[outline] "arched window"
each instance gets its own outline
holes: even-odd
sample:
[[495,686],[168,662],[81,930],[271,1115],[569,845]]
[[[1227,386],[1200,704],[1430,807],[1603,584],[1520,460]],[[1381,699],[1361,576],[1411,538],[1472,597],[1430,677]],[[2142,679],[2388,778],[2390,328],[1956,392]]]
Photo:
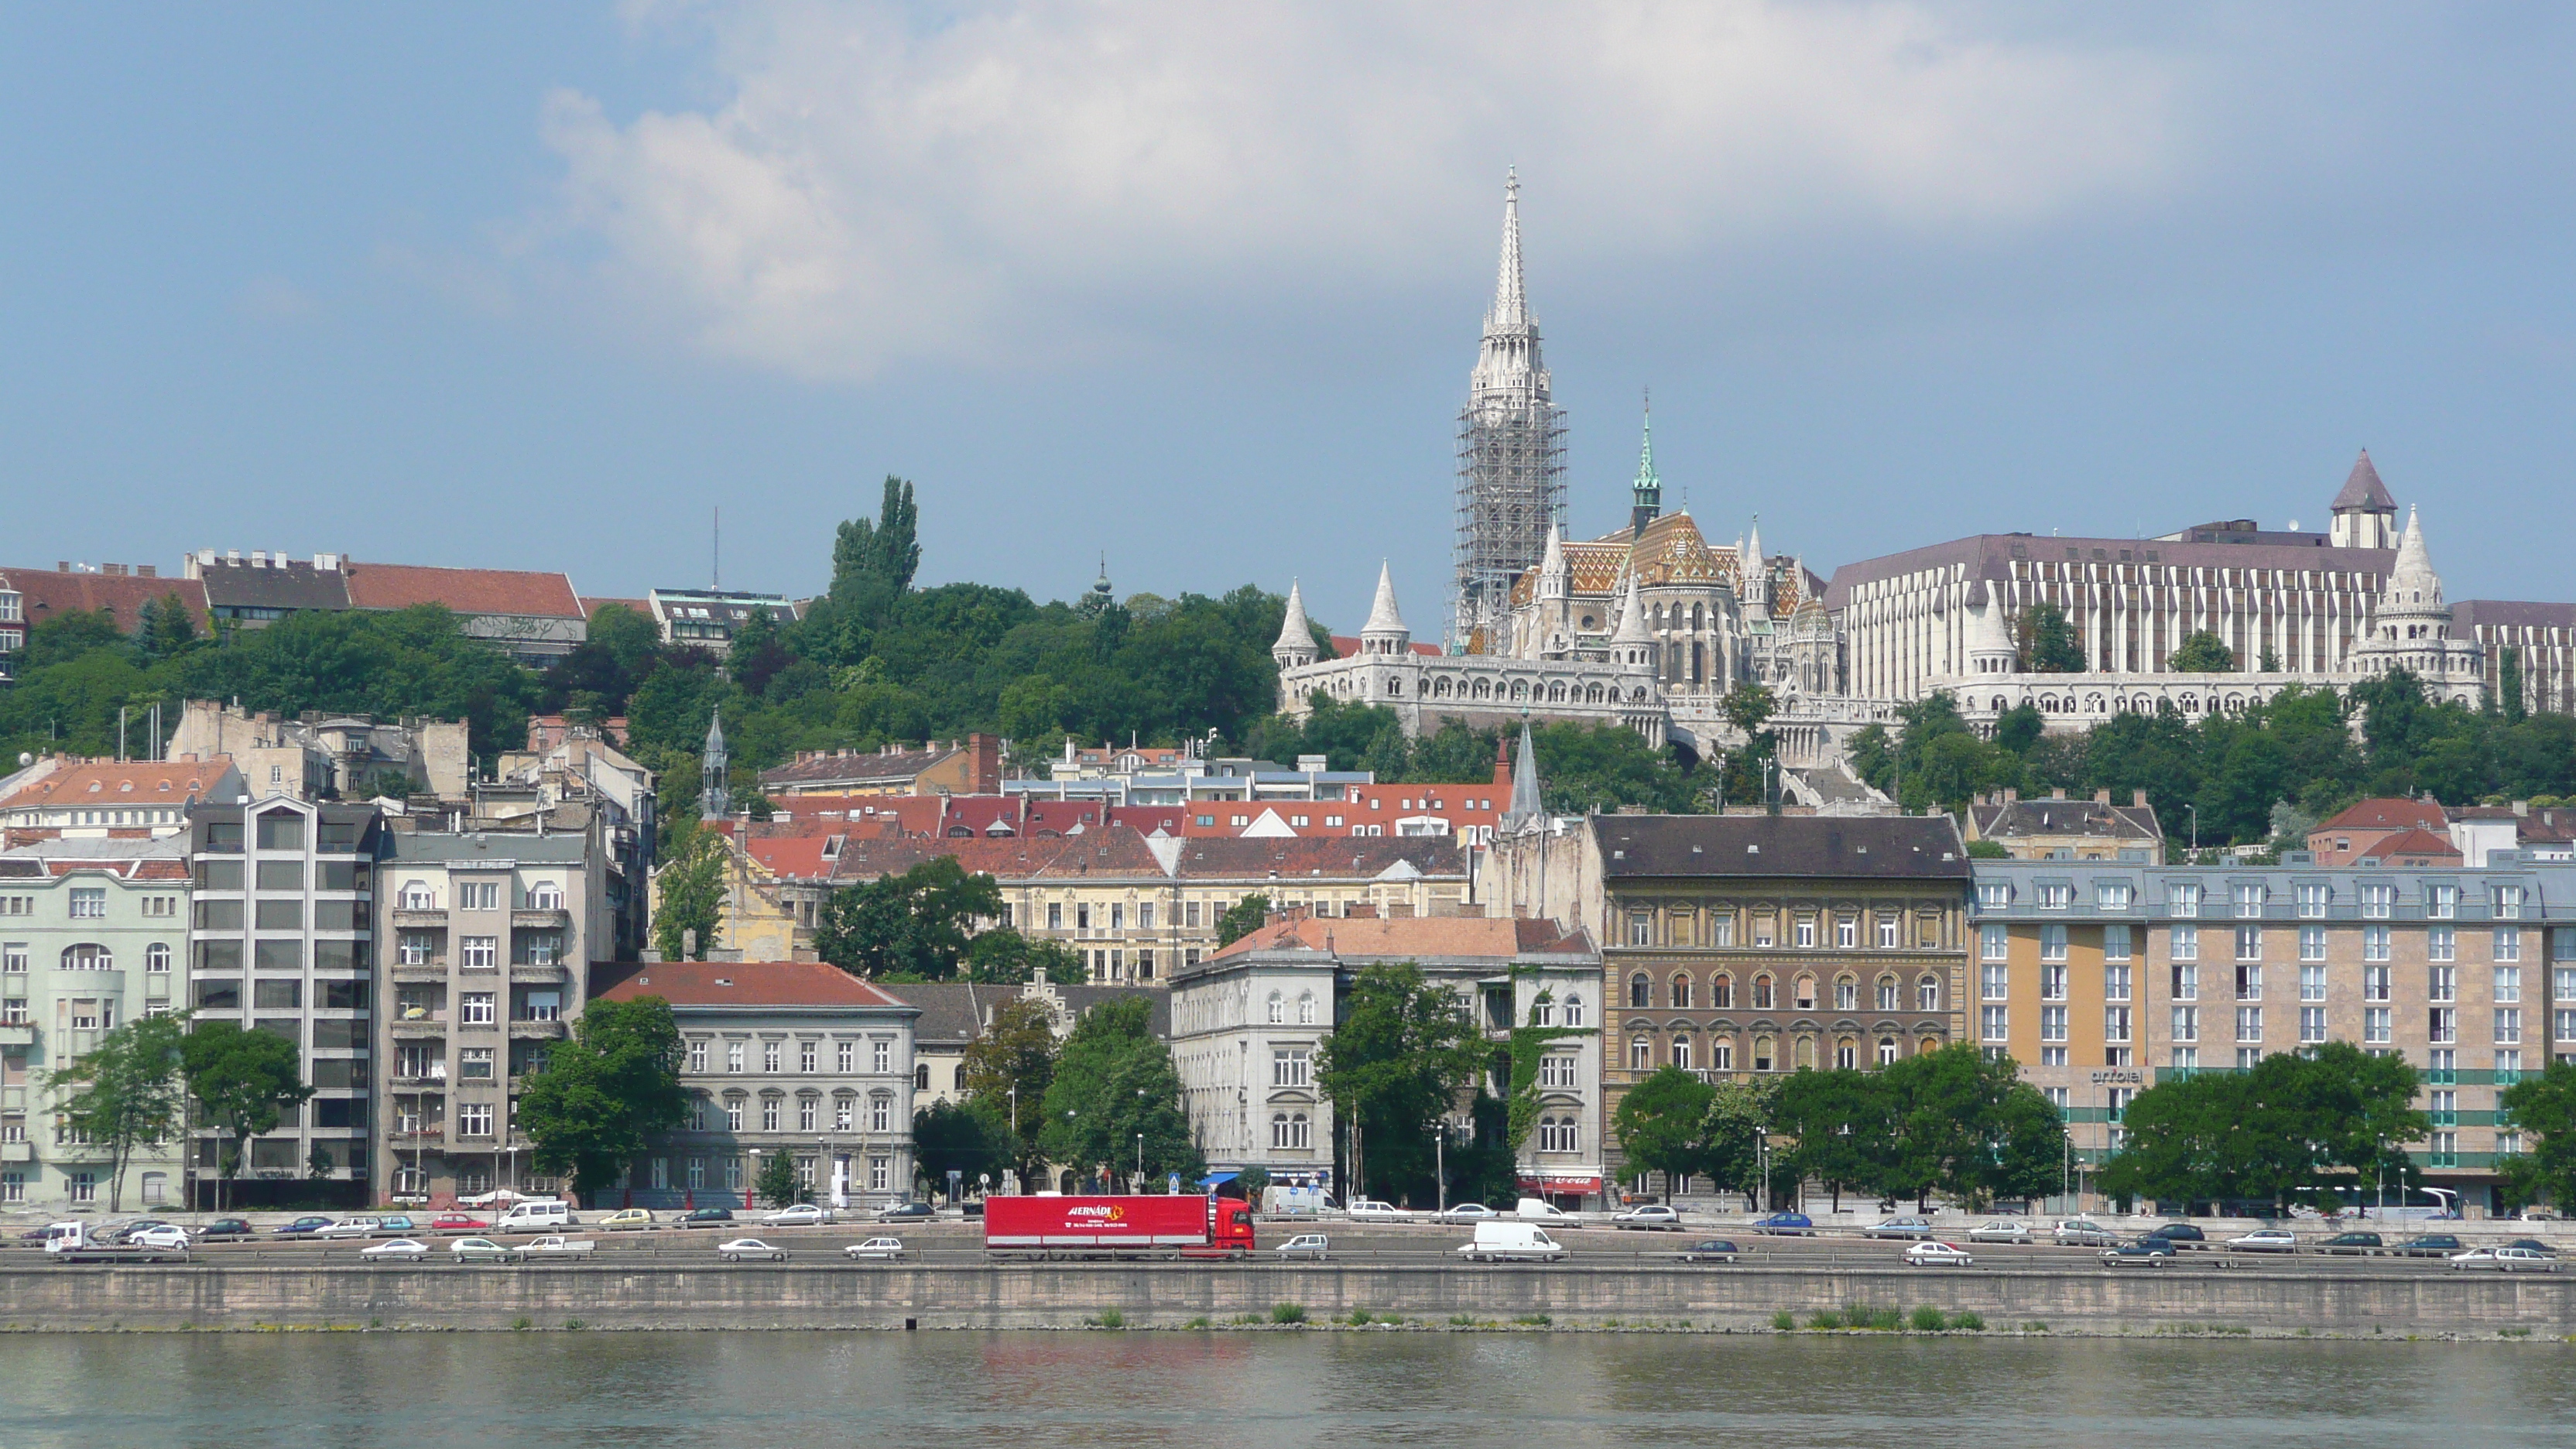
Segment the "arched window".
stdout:
[[1941,992],[1938,978],[1927,974],[1918,981],[1918,1010],[1928,1012],[1940,1010]]
[[1563,1117],[1543,1116],[1539,1128],[1539,1151],[1555,1153],[1571,1153],[1579,1150],[1577,1119],[1571,1115]]
[[1771,1010],[1774,1006],[1773,978],[1767,973],[1756,975],[1753,981],[1751,1007],[1755,1010]]
[[724,1101],[725,1126],[727,1131],[738,1132],[743,1130],[744,1114],[747,1098],[739,1093],[727,1096]]
[[1301,993],[1298,1003],[1298,1023],[1302,1025],[1313,1025],[1316,1019],[1316,999],[1311,992]]
[[563,910],[564,895],[560,885],[550,881],[540,883],[531,888],[528,895],[529,910]]
[[1582,1027],[1585,1023],[1585,1010],[1583,1000],[1579,995],[1567,997],[1563,1005],[1564,1024],[1569,1027]]
[[1898,1049],[1896,1039],[1892,1037],[1881,1037],[1878,1041],[1876,1051],[1876,1060],[1881,1067],[1893,1064],[1898,1059]]
[[1700,630],[1704,627],[1704,619],[1703,604],[1695,603],[1691,607],[1690,624],[1691,629],[1695,631]]
[[1900,1008],[1900,988],[1897,979],[1891,975],[1879,977],[1876,984],[1876,1006],[1879,1011],[1894,1011]]
[[1796,1066],[1800,1069],[1812,1069],[1816,1063],[1816,1043],[1813,1037],[1802,1036],[1796,1039]]
[[426,882],[412,882],[405,886],[401,894],[400,909],[412,911],[428,911],[436,909],[434,892]]
[[1632,975],[1629,982],[1628,1003],[1630,1009],[1645,1009],[1651,1005],[1651,979],[1647,973],[1641,971]]
[[1670,979],[1671,1006],[1680,1009],[1689,1009],[1692,1004],[1692,979],[1687,973],[1677,973]]
[[1857,1067],[1857,1045],[1849,1039],[1841,1039],[1836,1042],[1834,1057],[1834,1067],[1840,1070],[1851,1070]]
[[1686,1070],[1692,1069],[1694,1062],[1693,1041],[1688,1035],[1676,1035],[1671,1044],[1671,1063],[1674,1067]]
[[164,943],[153,943],[146,948],[145,957],[145,968],[148,973],[166,973],[171,970],[173,957],[171,947]]
[[1847,975],[1837,977],[1835,984],[1835,1007],[1839,1010],[1849,1011],[1857,1009],[1857,978]]
[[1652,1070],[1651,1055],[1651,1041],[1644,1037],[1637,1037],[1630,1042],[1629,1067],[1631,1071],[1642,1073]]
[[1267,1001],[1267,1024],[1282,1024],[1285,1020],[1283,999],[1280,992],[1274,991],[1269,994]]
[[1752,1070],[1759,1072],[1767,1072],[1775,1070],[1775,1044],[1773,1038],[1767,1035],[1755,1037],[1753,1047]]
[[1816,982],[1814,976],[1802,974],[1796,980],[1795,1004],[1797,1009],[1802,1011],[1815,1009],[1817,999],[1816,992]]
[[92,943],[80,943],[65,948],[61,953],[60,964],[63,970],[113,970],[115,965],[112,951],[104,945]]
[[833,1106],[833,1131],[848,1132],[854,1129],[856,1105],[855,1095],[844,1093],[835,1096]]
[[1711,1007],[1717,1010],[1730,1010],[1734,1007],[1732,974],[1720,972],[1711,977]]
[[1311,1146],[1311,1131],[1309,1116],[1302,1112],[1278,1112],[1271,1118],[1271,1146],[1278,1150],[1305,1150]]

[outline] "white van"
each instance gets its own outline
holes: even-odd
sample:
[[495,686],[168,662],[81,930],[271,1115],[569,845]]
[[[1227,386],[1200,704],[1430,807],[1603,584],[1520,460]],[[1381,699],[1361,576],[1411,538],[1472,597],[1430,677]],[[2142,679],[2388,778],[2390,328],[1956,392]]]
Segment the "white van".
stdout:
[[1471,1261],[1554,1260],[1563,1256],[1566,1250],[1542,1228],[1528,1222],[1489,1221],[1476,1223],[1474,1241],[1456,1248],[1456,1254]]
[[1571,1224],[1577,1221],[1574,1217],[1541,1198],[1520,1197],[1511,1216],[1524,1220],[1565,1224]]
[[48,1225],[43,1231],[43,1249],[49,1253],[86,1250],[90,1245],[88,1225],[82,1220],[69,1220]]
[[507,1209],[493,1225],[495,1232],[546,1231],[559,1229],[573,1224],[569,1203],[554,1199],[531,1199],[515,1203]]

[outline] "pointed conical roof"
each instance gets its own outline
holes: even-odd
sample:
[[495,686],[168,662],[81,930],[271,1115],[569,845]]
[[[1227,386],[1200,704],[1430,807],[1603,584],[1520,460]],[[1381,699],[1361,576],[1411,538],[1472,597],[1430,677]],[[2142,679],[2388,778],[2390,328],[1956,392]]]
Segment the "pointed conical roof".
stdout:
[[1552,522],[1549,531],[1541,564],[1541,576],[1550,576],[1565,571],[1568,567],[1563,548],[1561,530],[1558,525]]
[[1635,571],[1630,570],[1627,579],[1627,587],[1620,620],[1611,642],[1615,644],[1651,645],[1654,637],[1646,624],[1643,602],[1640,597],[1638,579]]
[[1520,231],[1517,208],[1518,181],[1515,168],[1507,172],[1506,203],[1495,297],[1488,315],[1488,327],[1514,327],[1526,324],[1529,320],[1524,284]]
[[1641,460],[1639,470],[1633,485],[1638,491],[1659,490],[1660,484],[1655,468],[1651,436],[1651,404],[1649,396],[1646,402],[1641,429]]
[[1288,650],[1311,652],[1315,649],[1311,624],[1303,604],[1298,581],[1292,578],[1292,584],[1281,631],[1273,646],[1274,652]]
[[2342,489],[2330,505],[2334,511],[2353,509],[2393,512],[2397,505],[2377,473],[2367,451],[2363,448]]
[[1364,635],[1381,634],[1409,634],[1409,630],[1401,618],[1391,580],[1391,567],[1382,559],[1381,576],[1378,582],[1370,614],[1362,631]]
[[2430,562],[2418,511],[2410,509],[2408,522],[2400,541],[2397,557],[2386,586],[2385,597],[2390,606],[2410,609],[2438,607],[2442,604],[2442,585]]
[[1508,830],[1523,821],[1538,818],[1544,814],[1543,798],[1536,768],[1534,739],[1529,719],[1525,714],[1516,751],[1511,802],[1499,821]]
[[1739,560],[1746,570],[1748,578],[1759,578],[1766,570],[1767,562],[1759,532],[1757,513],[1754,518],[1744,547],[1745,551]]
[[712,756],[720,756],[725,753],[727,746],[721,727],[720,709],[711,713],[711,723],[703,747],[703,753]]

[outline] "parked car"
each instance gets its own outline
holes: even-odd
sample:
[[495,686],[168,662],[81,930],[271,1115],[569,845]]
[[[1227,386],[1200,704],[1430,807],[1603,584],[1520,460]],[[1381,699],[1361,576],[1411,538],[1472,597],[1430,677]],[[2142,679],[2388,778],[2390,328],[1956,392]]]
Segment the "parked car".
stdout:
[[1481,1202],[1466,1202],[1449,1207],[1442,1215],[1443,1221],[1456,1222],[1469,1222],[1495,1219],[1501,1215],[1495,1209]]
[[1770,1235],[1796,1235],[1809,1234],[1814,1231],[1814,1223],[1807,1214],[1791,1211],[1778,1211],[1757,1219],[1749,1225],[1753,1232]]
[[218,1218],[197,1231],[194,1237],[201,1242],[249,1239],[255,1237],[255,1230],[247,1219],[236,1217]]
[[274,1230],[274,1236],[281,1238],[298,1237],[310,1237],[333,1224],[333,1220],[324,1216],[303,1216]]
[[441,1232],[481,1232],[489,1229],[491,1225],[487,1220],[459,1212],[449,1212],[436,1217],[430,1224],[431,1231]]
[[732,1224],[734,1217],[732,1209],[723,1207],[711,1207],[692,1210],[685,1213],[675,1221],[675,1226],[683,1229],[722,1226]]
[[138,1234],[157,1228],[171,1226],[166,1221],[155,1219],[135,1219],[113,1224],[93,1235],[97,1241],[113,1244],[125,1244],[134,1242]]
[[2150,1234],[2101,1251],[2098,1256],[2107,1267],[2140,1266],[2159,1268],[2176,1256],[2175,1240]]
[[2290,1230],[2281,1228],[2263,1228],[2226,1240],[2225,1247],[2230,1252],[2294,1253],[2299,1243],[2296,1234]]
[[726,1241],[718,1246],[717,1252],[726,1262],[739,1262],[750,1259],[784,1262],[788,1257],[787,1251],[756,1238],[745,1237]]
[[1307,1233],[1294,1236],[1273,1251],[1282,1259],[1307,1259],[1322,1261],[1329,1259],[1330,1241],[1328,1235],[1319,1233]]
[[1917,1216],[1900,1216],[1867,1226],[1862,1231],[1864,1237],[1875,1239],[1904,1239],[1929,1240],[1934,1232],[1933,1226],[1927,1219]]
[[543,1198],[530,1198],[511,1203],[496,1221],[496,1230],[504,1233],[524,1231],[551,1232],[578,1225],[578,1219],[573,1215],[569,1204],[559,1199]]
[[761,1220],[765,1226],[818,1226],[833,1222],[831,1211],[809,1203],[792,1205],[766,1214]]
[[191,1247],[190,1236],[186,1229],[175,1225],[160,1223],[129,1231],[123,1240],[131,1246],[157,1251],[176,1251],[184,1253]]
[[1510,1216],[1524,1220],[1571,1225],[1576,1222],[1575,1216],[1564,1211],[1542,1198],[1520,1197]]
[[2098,1223],[2083,1218],[2059,1221],[2054,1227],[2052,1235],[2056,1243],[2062,1246],[2085,1246],[2100,1247],[2115,1246],[2120,1240],[2118,1234]]
[[1679,1231],[1681,1224],[1679,1210],[1667,1205],[1645,1205],[1612,1214],[1612,1226],[1623,1229]]
[[1551,1260],[1562,1257],[1565,1250],[1542,1226],[1526,1222],[1499,1221],[1476,1223],[1474,1240],[1457,1248],[1455,1253],[1471,1261]]
[[2545,1257],[2556,1258],[2558,1254],[2557,1249],[2552,1245],[2537,1239],[2523,1238],[2514,1240],[2506,1246],[2530,1250]]
[[844,1248],[845,1255],[854,1260],[901,1261],[905,1256],[905,1247],[901,1239],[889,1236],[877,1236]]
[[329,1223],[313,1230],[311,1236],[317,1239],[365,1238],[375,1236],[382,1225],[380,1218],[372,1216],[357,1216]]
[[1972,1265],[1974,1260],[1969,1251],[1954,1244],[1935,1240],[1927,1240],[1913,1243],[1903,1255],[1907,1266],[1940,1266],[1963,1267]]
[[935,1207],[927,1201],[908,1201],[889,1205],[877,1212],[876,1217],[879,1222],[894,1222],[928,1220],[935,1217]]
[[2449,1261],[2453,1269],[2493,1268],[2500,1271],[2557,1271],[2558,1261],[2552,1256],[2525,1248],[2508,1245],[2472,1249],[2450,1256]]
[[2377,1255],[2385,1250],[2381,1235],[2375,1232],[2353,1231],[2333,1235],[2318,1242],[2315,1246],[2318,1252],[2333,1255]]
[[1409,1216],[1389,1203],[1362,1198],[1352,1200],[1345,1209],[1345,1216],[1354,1221],[1383,1220],[1401,1220]]
[[2465,1246],[2455,1234],[2424,1234],[2399,1244],[2392,1250],[2399,1255],[2413,1257],[2447,1257],[2465,1250]]
[[406,1237],[393,1239],[372,1245],[360,1250],[359,1257],[366,1259],[418,1259],[426,1256],[430,1250],[426,1245],[416,1239]]
[[1678,1260],[1685,1263],[1722,1262],[1735,1264],[1741,1250],[1735,1241],[1727,1239],[1708,1239],[1695,1243],[1688,1249],[1676,1255]]
[[479,1262],[508,1262],[513,1260],[513,1251],[488,1238],[479,1236],[456,1239],[450,1246],[451,1257],[456,1263]]
[[2545,1222],[2561,1220],[2560,1215],[2548,1208],[2537,1206],[2530,1206],[2522,1209],[2515,1215],[2516,1220],[2527,1222]]
[[597,1225],[602,1231],[644,1230],[652,1228],[657,1224],[651,1210],[640,1208],[625,1208],[610,1213],[601,1218]]
[[2178,1244],[2206,1244],[2208,1235],[2198,1225],[2186,1222],[2167,1222],[2150,1230],[2145,1236]]
[[2033,1239],[2033,1229],[2025,1222],[1996,1220],[1985,1223],[1972,1230],[1967,1236],[1973,1241],[1985,1243],[2029,1244]]
[[538,1237],[518,1247],[515,1251],[522,1260],[539,1257],[585,1257],[596,1252],[596,1241],[588,1239],[569,1239],[560,1234],[551,1234]]

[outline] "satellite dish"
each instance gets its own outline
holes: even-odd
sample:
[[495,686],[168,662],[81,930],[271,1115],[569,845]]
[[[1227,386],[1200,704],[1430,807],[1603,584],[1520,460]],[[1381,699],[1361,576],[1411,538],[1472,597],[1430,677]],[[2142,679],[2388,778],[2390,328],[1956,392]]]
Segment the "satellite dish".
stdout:
[[18,764],[22,767],[31,766],[34,762],[34,756],[29,752],[22,751],[18,758]]

